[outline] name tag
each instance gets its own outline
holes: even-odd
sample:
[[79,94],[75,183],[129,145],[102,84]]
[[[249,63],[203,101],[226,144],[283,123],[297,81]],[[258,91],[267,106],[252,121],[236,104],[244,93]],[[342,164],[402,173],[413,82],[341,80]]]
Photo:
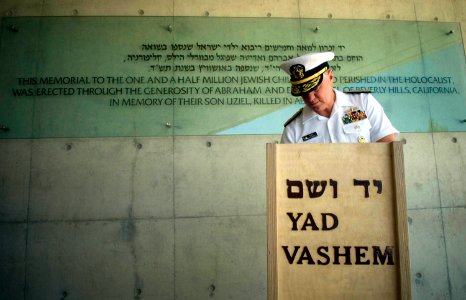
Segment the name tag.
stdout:
[[318,136],[317,132],[313,132],[313,133],[306,135],[302,137],[302,140],[305,141],[309,140]]

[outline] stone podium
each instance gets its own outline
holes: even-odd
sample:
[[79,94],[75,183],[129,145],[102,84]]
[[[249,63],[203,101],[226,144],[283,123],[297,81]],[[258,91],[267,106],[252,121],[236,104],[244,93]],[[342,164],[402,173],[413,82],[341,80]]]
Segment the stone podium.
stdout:
[[267,194],[268,234],[268,299],[410,299],[410,285],[406,205],[402,145],[399,141],[390,143],[348,144],[267,144]]

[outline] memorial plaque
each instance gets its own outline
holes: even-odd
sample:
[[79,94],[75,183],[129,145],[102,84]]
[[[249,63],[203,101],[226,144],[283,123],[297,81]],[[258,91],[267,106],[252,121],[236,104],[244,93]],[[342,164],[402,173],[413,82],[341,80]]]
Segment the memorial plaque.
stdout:
[[464,102],[466,80],[463,41],[458,23],[442,22],[269,18],[141,17],[77,17],[4,17],[0,24],[0,126],[10,130],[0,130],[0,139],[18,138],[96,137],[253,134],[280,134],[287,119],[303,106],[302,98],[290,95],[289,76],[278,67],[283,61],[310,52],[333,51],[336,58],[330,63],[335,75],[334,86],[341,91],[368,90],[377,98],[395,127],[401,132],[466,131],[463,121],[466,114]]
[[268,246],[268,299],[410,299],[410,286],[407,229],[407,221],[403,166],[402,146],[400,142],[388,143],[357,144],[267,145]]

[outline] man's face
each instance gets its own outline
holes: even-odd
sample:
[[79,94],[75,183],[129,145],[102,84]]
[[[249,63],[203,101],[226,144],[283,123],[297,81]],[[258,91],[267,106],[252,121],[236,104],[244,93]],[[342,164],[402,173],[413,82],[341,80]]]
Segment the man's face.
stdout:
[[333,90],[333,73],[330,69],[327,74],[325,74],[322,82],[319,87],[315,90],[305,95],[301,96],[305,103],[311,108],[318,111],[323,108],[329,107],[333,107],[333,105],[335,98]]

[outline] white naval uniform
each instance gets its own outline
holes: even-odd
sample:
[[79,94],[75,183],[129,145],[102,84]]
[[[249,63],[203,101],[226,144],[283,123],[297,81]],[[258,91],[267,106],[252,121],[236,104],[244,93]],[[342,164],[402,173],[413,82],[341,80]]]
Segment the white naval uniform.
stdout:
[[[399,133],[392,125],[390,121],[384,112],[383,108],[371,94],[365,93],[346,94],[334,89],[336,96],[335,103],[331,114],[329,118],[325,117],[319,115],[307,106],[295,115],[293,120],[286,125],[281,138],[281,143],[343,143],[374,142],[388,135],[395,133]],[[366,113],[367,118],[348,124],[344,124],[343,119],[344,115],[353,108]]]

